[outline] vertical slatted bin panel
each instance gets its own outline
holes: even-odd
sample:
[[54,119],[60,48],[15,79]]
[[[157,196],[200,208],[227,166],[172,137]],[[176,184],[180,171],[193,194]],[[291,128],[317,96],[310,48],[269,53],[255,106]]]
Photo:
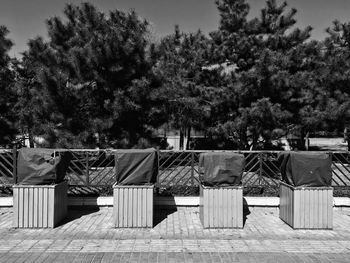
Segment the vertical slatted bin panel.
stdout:
[[203,226],[204,225],[207,223],[204,223],[204,216],[203,218],[204,213],[204,209],[203,202],[204,204],[203,195],[203,189],[202,185],[200,185],[199,190],[199,214],[200,220]]
[[154,186],[127,186],[113,185],[113,214],[114,226],[118,228],[138,228],[145,227],[149,228],[153,227],[153,192]]
[[202,224],[204,228],[243,228],[243,187],[239,186],[223,187],[207,187],[200,184],[200,219]]
[[13,226],[19,228],[53,228],[59,224],[67,215],[67,182],[61,182],[63,183],[52,185],[13,185],[13,207],[14,209]]
[[285,184],[281,183],[280,188],[280,218],[289,225],[293,225],[293,199],[294,201],[293,194],[293,189],[289,186]]
[[280,218],[294,229],[333,229],[333,187],[294,187],[281,182],[280,189]]
[[67,195],[68,187],[67,183],[65,183],[57,185],[56,189],[54,193],[54,218],[53,218],[55,226],[65,218],[67,214],[67,208],[68,204]]

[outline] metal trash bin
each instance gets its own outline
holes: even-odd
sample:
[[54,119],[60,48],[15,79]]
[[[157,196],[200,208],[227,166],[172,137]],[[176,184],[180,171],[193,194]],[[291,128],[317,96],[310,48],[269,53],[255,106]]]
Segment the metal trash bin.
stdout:
[[67,193],[68,185],[64,178],[71,159],[71,154],[67,151],[57,151],[53,149],[29,148],[23,148],[18,151],[17,172],[18,184],[13,186],[13,204],[14,210],[13,223],[14,227],[23,228],[53,228],[59,224],[67,215]]
[[243,228],[243,186],[214,187],[208,187],[200,184],[200,220],[204,228]]
[[243,187],[241,182],[245,164],[245,159],[243,155],[235,153],[219,153],[214,152],[210,153],[205,153],[200,155],[200,179],[201,183],[200,188],[200,219],[204,228],[243,228]]
[[133,185],[127,186],[113,185],[113,212],[114,226],[117,228],[153,228],[153,196],[154,186],[145,186],[141,185],[137,186]]
[[145,227],[149,228],[153,227],[153,209],[154,205],[153,200],[154,185],[158,172],[158,158],[157,151],[153,149],[137,150],[132,149],[128,150],[117,150],[114,152],[115,156],[115,172],[117,180],[113,187],[113,223],[116,228],[138,228]]
[[330,186],[332,177],[331,162],[331,157],[328,153],[306,152],[289,152],[283,153],[279,156],[281,166],[281,170],[283,181],[280,185],[280,211],[279,215],[282,220],[295,229],[333,229],[333,188]]
[[67,191],[68,185],[65,181],[58,184],[48,185],[13,185],[13,210],[14,208],[13,225],[16,228],[55,228],[67,215]]

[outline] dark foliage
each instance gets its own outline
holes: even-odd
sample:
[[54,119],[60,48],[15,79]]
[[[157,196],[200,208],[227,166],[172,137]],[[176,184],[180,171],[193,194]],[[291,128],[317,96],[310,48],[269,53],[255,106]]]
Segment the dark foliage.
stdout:
[[[220,17],[219,28],[208,36],[199,31],[192,33],[184,33],[176,26],[174,33],[157,41],[153,41],[147,21],[143,20],[133,11],[127,13],[115,9],[106,15],[90,4],[67,5],[62,16],[47,19],[48,40],[41,37],[30,40],[21,62],[12,59],[7,55],[13,43],[7,38],[8,30],[3,26],[0,30],[0,145],[9,145],[17,134],[28,135],[32,141],[38,137],[44,138],[41,146],[79,148],[111,147],[120,148],[140,147],[144,148],[160,144],[153,138],[156,130],[163,127],[180,131],[181,147],[204,149],[280,149],[279,139],[297,130],[300,142],[294,144],[299,148],[303,146],[302,140],[308,132],[321,131],[340,134],[350,123],[350,99],[349,95],[350,75],[350,24],[336,21],[327,30],[329,36],[323,41],[310,41],[311,27],[301,29],[296,27],[296,10],[288,7],[286,3],[273,0],[267,0],[258,17],[250,18],[248,1],[244,0],[217,0]],[[204,132],[206,143],[190,140],[193,129]],[[187,137],[187,146],[183,141]]]

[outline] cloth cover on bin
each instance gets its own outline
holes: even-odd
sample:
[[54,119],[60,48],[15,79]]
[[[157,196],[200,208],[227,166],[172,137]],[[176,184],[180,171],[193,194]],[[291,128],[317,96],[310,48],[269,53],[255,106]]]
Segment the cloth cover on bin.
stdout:
[[242,176],[245,166],[245,159],[244,155],[236,153],[222,152],[212,152],[210,153],[204,153],[200,155],[199,163],[200,175],[201,173],[200,179],[202,184],[209,186],[232,185],[241,185]]
[[157,152],[154,148],[141,150],[137,149],[117,150],[115,153],[116,163],[117,185],[140,185],[155,184],[158,172],[158,161]]
[[72,159],[72,154],[68,151],[58,151],[53,149],[35,148],[22,148],[18,151],[17,168],[17,173],[18,183],[24,185],[44,185],[55,184],[59,183],[63,181],[71,159]]
[[312,152],[281,152],[278,158],[283,181],[284,181],[288,184],[296,187],[300,186],[307,187],[318,187],[331,186],[332,176],[332,170],[331,168],[332,160],[330,155],[326,153]]

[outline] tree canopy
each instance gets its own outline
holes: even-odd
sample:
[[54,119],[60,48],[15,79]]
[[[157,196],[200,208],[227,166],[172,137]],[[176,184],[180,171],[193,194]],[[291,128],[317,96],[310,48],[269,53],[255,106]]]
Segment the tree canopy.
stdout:
[[147,53],[149,35],[148,30],[148,22],[142,19],[133,11],[126,13],[116,10],[111,12],[107,15],[99,11],[92,5],[87,2],[79,6],[68,4],[64,11],[64,18],[54,17],[47,20],[49,40],[39,37],[29,41],[29,49],[24,53],[23,64],[27,69],[31,64],[32,70],[33,83],[24,87],[32,90],[36,95],[31,98],[37,101],[29,103],[40,109],[32,111],[36,120],[32,128],[33,132],[44,137],[48,146],[73,147],[113,146],[126,147],[136,144],[146,131],[147,120],[144,109],[150,106],[147,103],[148,92],[145,77],[150,69]]
[[[298,28],[296,24],[297,10],[288,7],[287,3],[274,0],[267,0],[258,17],[251,17],[248,0],[216,0],[220,18],[217,30],[206,35],[199,31],[185,33],[176,25],[174,32],[157,40],[150,32],[148,22],[140,17],[135,11],[125,12],[118,10],[103,13],[90,4],[66,5],[62,16],[51,17],[46,21],[49,38],[39,37],[31,39],[21,61],[13,60],[7,55],[13,43],[7,38],[8,30],[0,26],[0,88],[2,92],[0,99],[0,144],[5,145],[12,141],[17,134],[28,134],[31,139],[37,136],[45,138],[43,146],[56,147],[148,147],[153,145],[154,132],[165,125],[180,132],[182,148],[189,147],[191,133],[194,129],[202,132],[207,138],[206,148],[239,149],[273,149],[279,146],[273,143],[297,127],[300,129],[300,138],[310,131],[341,131],[350,124],[349,86],[350,82],[350,23],[336,21],[327,29],[328,37],[322,41],[311,40],[312,27]],[[188,143],[184,146],[184,137]]]
[[161,102],[163,113],[167,118],[164,120],[171,128],[180,130],[180,147],[183,147],[183,141],[184,137],[190,138],[191,128],[204,129],[203,122],[209,113],[208,102],[205,97],[208,93],[210,88],[203,81],[203,72],[202,68],[207,64],[210,41],[201,31],[194,33],[182,33],[177,25],[173,34],[163,38],[157,46],[156,51],[158,58],[153,68],[153,73],[157,78],[160,85],[155,91],[154,96]]
[[7,36],[9,32],[5,26],[0,26],[0,95],[0,145],[11,145],[11,144],[15,138],[16,133],[15,122],[16,118],[15,115],[16,115],[13,108],[17,100],[17,95],[14,88],[15,75],[15,71],[12,67],[14,60],[10,58],[8,54],[13,44],[11,40]]

